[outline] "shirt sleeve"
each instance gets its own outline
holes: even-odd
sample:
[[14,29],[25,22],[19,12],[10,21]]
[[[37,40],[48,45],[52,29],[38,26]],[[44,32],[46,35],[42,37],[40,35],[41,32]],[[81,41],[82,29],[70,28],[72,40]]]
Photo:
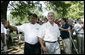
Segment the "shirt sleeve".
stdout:
[[58,37],[60,37],[60,32],[58,24],[57,27],[57,32],[58,30],[57,34],[58,32]]
[[44,30],[45,26],[44,28],[44,25],[42,25],[39,30],[39,32],[38,37],[43,39],[45,35]]
[[24,32],[24,27],[25,25],[24,24],[20,26],[16,26],[19,33],[20,32]]
[[1,33],[5,33],[4,29],[4,25],[2,23],[1,25]]

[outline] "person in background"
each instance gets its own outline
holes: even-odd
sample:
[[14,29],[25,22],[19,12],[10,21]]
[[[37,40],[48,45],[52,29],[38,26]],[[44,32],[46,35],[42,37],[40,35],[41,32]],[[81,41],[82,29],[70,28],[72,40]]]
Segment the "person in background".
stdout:
[[71,46],[71,41],[69,37],[69,31],[68,27],[69,29],[69,24],[67,24],[67,19],[66,18],[62,18],[61,21],[61,27],[59,27],[60,31],[61,31],[61,35],[60,35],[62,39],[64,49],[66,54],[71,54],[72,53]]
[[77,20],[77,24],[74,25],[74,29],[77,34],[77,42],[78,50],[79,54],[84,54],[84,24],[82,22],[81,18],[78,18]]
[[59,27],[59,19],[56,19],[55,22]]
[[44,23],[48,22],[48,19],[46,18],[44,18]]
[[6,37],[7,33],[6,28],[7,28],[7,24],[4,24],[8,22],[5,20],[5,19],[1,19],[1,41],[2,39],[1,43],[2,42],[1,46],[4,46],[2,47],[4,51],[4,54],[7,54],[7,35]]
[[4,43],[5,35],[4,26],[1,21],[1,50],[3,50],[3,46],[7,45]]

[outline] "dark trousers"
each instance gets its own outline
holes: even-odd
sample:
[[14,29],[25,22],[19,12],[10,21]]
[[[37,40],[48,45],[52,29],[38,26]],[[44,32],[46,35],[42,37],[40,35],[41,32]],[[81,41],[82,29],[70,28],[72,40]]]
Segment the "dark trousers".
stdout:
[[24,54],[41,54],[41,51],[40,44],[38,43],[34,45],[30,44],[25,42],[24,50]]

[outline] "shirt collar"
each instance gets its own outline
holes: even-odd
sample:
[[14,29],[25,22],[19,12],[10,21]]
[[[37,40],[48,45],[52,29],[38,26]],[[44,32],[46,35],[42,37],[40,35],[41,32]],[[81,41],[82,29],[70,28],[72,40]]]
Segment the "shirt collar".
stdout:
[[[52,26],[48,20],[48,23],[47,21],[48,25]],[[53,26],[56,24],[53,22],[55,24]]]

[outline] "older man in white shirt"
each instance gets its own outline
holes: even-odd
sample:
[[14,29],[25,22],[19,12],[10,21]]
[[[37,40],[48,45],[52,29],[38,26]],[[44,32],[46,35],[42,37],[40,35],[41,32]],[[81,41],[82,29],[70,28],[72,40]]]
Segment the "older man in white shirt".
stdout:
[[79,17],[77,20],[78,23],[74,25],[74,30],[76,31],[77,35],[77,37],[78,49],[79,54],[84,54],[84,25]]
[[44,52],[44,54],[60,54],[60,47],[58,42],[59,36],[60,38],[60,33],[58,25],[54,23],[54,13],[53,12],[49,12],[48,15],[48,22],[42,25],[39,31],[39,36],[38,34],[40,44],[41,44],[42,49]]
[[40,25],[36,23],[37,19],[37,15],[35,14],[30,14],[29,18],[30,16],[30,23],[26,23],[20,26],[15,26],[17,27],[13,26],[9,25],[11,24],[8,25],[10,29],[18,31],[17,30],[20,32],[23,32],[24,33],[25,41],[24,54],[40,54],[40,50],[41,52],[40,47],[40,46],[38,42],[38,31],[40,27]]

